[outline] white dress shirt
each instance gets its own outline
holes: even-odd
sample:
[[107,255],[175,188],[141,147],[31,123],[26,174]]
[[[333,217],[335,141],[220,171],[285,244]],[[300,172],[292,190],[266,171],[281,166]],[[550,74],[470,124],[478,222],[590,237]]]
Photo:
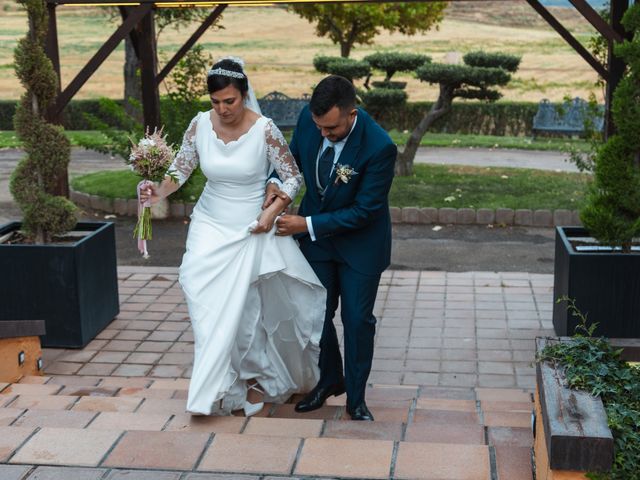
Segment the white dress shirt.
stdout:
[[[320,192],[322,188],[320,185],[318,177],[318,162],[321,155],[327,147],[333,146],[334,150],[334,156],[333,165],[330,174],[332,174],[349,137],[353,131],[357,122],[357,115],[349,132],[346,137],[337,142],[332,142],[325,137],[319,150],[316,160],[316,186]],[[316,241],[312,221],[310,215],[305,218],[307,224],[308,232],[312,241]],[[324,191],[320,194],[323,195]]]

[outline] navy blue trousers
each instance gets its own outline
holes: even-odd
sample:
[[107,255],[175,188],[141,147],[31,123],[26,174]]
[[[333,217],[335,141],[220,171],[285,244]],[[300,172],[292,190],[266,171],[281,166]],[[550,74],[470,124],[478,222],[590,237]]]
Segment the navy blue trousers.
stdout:
[[[354,408],[365,400],[365,390],[372,363],[376,320],[373,314],[374,305],[381,275],[370,276],[362,274],[349,267],[346,263],[334,261],[313,262],[309,263],[327,291],[327,299],[326,312],[320,344],[321,350],[319,359],[320,377],[318,385],[324,387],[340,382],[344,378],[347,395],[347,407]],[[336,330],[333,321],[340,300],[341,318],[344,329],[344,350],[345,354],[344,369]]]

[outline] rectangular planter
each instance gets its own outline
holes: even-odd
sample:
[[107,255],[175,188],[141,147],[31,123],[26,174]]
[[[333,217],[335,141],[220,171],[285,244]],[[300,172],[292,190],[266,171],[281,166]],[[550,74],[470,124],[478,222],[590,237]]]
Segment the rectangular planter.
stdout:
[[[0,320],[45,320],[46,334],[42,338],[42,346],[49,347],[82,348],[110,323],[119,312],[119,306],[114,224],[109,222],[80,222],[74,230],[92,232],[76,242],[66,244],[26,245],[20,244],[8,245],[0,243]],[[0,236],[20,227],[18,221],[0,226]]]
[[556,299],[566,296],[574,300],[578,309],[587,316],[589,323],[599,322],[596,334],[612,338],[640,338],[640,252],[631,253],[611,252],[578,252],[572,247],[569,237],[589,237],[587,230],[580,227],[556,227],[553,324],[557,336],[572,336],[579,319],[567,311],[566,302],[555,303]]
[[[613,437],[608,426],[606,413],[601,400],[585,392],[568,389],[564,384],[564,378],[561,372],[548,363],[536,362],[536,392],[535,451],[537,465],[541,459],[541,470],[569,471],[582,472],[610,470],[613,463],[614,453]],[[536,338],[536,353],[540,352],[550,340],[545,338]],[[558,341],[572,341],[569,339],[561,339]],[[586,478],[581,475],[575,478]]]

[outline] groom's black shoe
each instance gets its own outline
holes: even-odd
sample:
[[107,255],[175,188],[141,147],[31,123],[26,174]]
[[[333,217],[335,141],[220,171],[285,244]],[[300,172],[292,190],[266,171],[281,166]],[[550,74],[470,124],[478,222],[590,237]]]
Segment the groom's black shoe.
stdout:
[[323,405],[327,398],[333,395],[337,396],[345,393],[345,386],[343,381],[338,383],[323,387],[317,386],[300,401],[296,404],[295,409],[296,412],[307,412],[319,409]]
[[347,411],[351,417],[352,420],[365,421],[374,421],[374,417],[364,402],[363,402],[351,410],[348,406]]

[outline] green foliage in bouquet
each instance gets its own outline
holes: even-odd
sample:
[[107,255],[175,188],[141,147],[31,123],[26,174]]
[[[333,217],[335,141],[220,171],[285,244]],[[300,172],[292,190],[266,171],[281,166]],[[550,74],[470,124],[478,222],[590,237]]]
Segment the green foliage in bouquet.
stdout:
[[590,189],[587,206],[581,211],[581,220],[589,232],[602,244],[621,247],[623,252],[630,252],[633,238],[640,236],[640,4],[636,3],[627,10],[622,20],[622,24],[631,35],[631,40],[626,40],[615,47],[615,54],[623,59],[628,66],[626,73],[614,91],[612,105],[612,116],[616,131],[597,152],[594,163],[594,181]]
[[593,337],[597,323],[587,326],[587,317],[577,309],[574,301],[565,297],[558,301],[568,301],[568,310],[581,321],[576,328],[576,333],[569,342],[561,342],[550,344],[539,353],[537,361],[553,363],[556,369],[563,372],[566,384],[569,388],[584,391],[601,398],[606,411],[608,424],[614,439],[614,460],[612,468],[609,472],[590,472],[587,477],[594,480],[640,480],[640,368],[632,366],[621,359],[621,350],[613,347],[606,339]]
[[70,160],[70,143],[63,133],[63,128],[48,123],[45,117],[46,111],[53,103],[57,90],[57,78],[53,67],[44,50],[48,19],[46,3],[42,0],[18,0],[27,12],[29,28],[26,36],[19,41],[14,53],[15,72],[25,89],[14,116],[14,127],[26,153],[12,174],[10,182],[10,191],[23,212],[22,229],[28,237],[38,243],[50,241],[53,236],[61,234],[73,228],[76,224],[75,207],[68,199],[55,195],[58,180],[67,173],[67,167]]

